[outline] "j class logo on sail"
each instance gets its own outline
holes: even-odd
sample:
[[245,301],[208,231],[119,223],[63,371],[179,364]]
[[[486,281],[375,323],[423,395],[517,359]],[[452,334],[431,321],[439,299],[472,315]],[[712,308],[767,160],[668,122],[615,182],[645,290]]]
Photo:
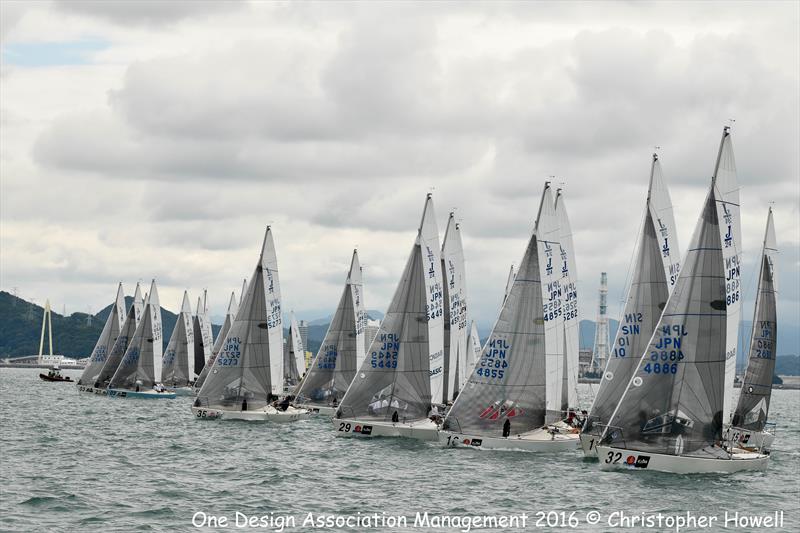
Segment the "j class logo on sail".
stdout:
[[635,313],[629,313],[624,316],[623,321],[619,328],[620,335],[619,336],[613,351],[613,355],[615,358],[624,357],[627,355],[627,349],[631,342],[631,337],[640,335],[640,324],[643,318],[643,314],[640,311]]
[[360,306],[360,290],[358,286],[357,285],[353,285],[354,303],[356,307]]
[[678,370],[678,363],[682,361],[685,357],[682,351],[682,345],[683,337],[687,336],[688,332],[683,324],[678,324],[674,325],[665,325],[661,328],[660,335],[650,353],[649,360],[642,369],[645,374],[664,375],[676,374]]
[[448,260],[448,270],[450,274],[449,289],[453,289],[455,285],[455,266],[452,260]]
[[775,322],[761,321],[757,324],[760,330],[760,336],[755,339],[755,354],[757,358],[767,359],[771,359],[773,355],[773,343]]
[[726,274],[726,304],[731,305],[739,300],[740,280],[740,263],[738,254],[730,257],[726,258],[725,262]]
[[241,338],[236,336],[226,337],[224,345],[218,356],[217,363],[218,366],[238,366],[241,356]]
[[379,349],[371,352],[371,364],[372,368],[397,368],[398,356],[401,341],[397,333],[386,333],[379,336]]
[[428,277],[431,279],[435,279],[435,256],[430,247],[426,245],[426,255],[429,262],[428,273]]
[[104,345],[98,345],[95,350],[92,357],[92,361],[97,362],[104,362],[107,357],[107,347]]
[[727,225],[727,232],[724,238],[724,246],[727,248],[733,245],[732,225],[733,215],[729,210],[726,203],[722,203],[724,213],[723,217],[726,225]]
[[274,292],[274,282],[273,275],[271,269],[267,268],[265,271],[267,275],[267,291],[271,294],[275,293]]
[[657,222],[659,226],[659,232],[663,239],[663,244],[661,247],[661,252],[664,257],[669,257],[670,251],[668,240],[669,236],[668,233],[668,229],[662,222],[660,218],[657,218]]
[[273,299],[269,301],[269,310],[267,318],[267,323],[268,329],[273,329],[281,326],[282,322],[281,309],[281,304],[279,299]]
[[562,277],[567,277],[569,274],[568,264],[567,257],[567,253],[561,245],[559,245],[560,250],[560,254],[562,262],[562,270],[561,268]]
[[505,379],[505,370],[509,364],[508,362],[511,348],[511,346],[506,339],[498,338],[494,338],[489,340],[486,350],[482,356],[479,364],[476,369],[476,374],[482,378],[501,380]]
[[135,346],[130,348],[130,349],[125,356],[122,362],[123,366],[133,366],[137,364],[139,359],[140,352],[138,347]]
[[433,320],[443,315],[443,289],[440,283],[437,281],[428,285],[428,292],[430,296],[429,302],[426,305],[427,320]]
[[322,347],[322,357],[318,358],[317,367],[320,369],[334,369],[336,365],[336,362],[338,354],[337,345],[335,344],[328,344]]
[[365,311],[358,311],[356,315],[356,335],[361,334],[365,331],[367,320],[367,315]]

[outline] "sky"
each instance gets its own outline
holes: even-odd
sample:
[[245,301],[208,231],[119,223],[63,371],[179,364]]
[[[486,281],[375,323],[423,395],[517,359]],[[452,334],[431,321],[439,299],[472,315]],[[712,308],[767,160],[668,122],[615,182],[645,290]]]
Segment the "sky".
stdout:
[[70,1],[48,2],[2,0],[0,18],[0,288],[41,304],[48,297],[56,310],[95,312],[112,300],[119,280],[130,295],[137,280],[157,279],[162,306],[177,311],[185,288],[193,299],[207,287],[212,315],[223,315],[229,296],[254,269],[266,224],[273,225],[284,307],[309,320],[330,315],[337,304],[354,247],[364,267],[366,307],[383,311],[388,304],[414,240],[426,194],[432,192],[442,236],[450,210],[462,224],[470,313],[485,330],[495,321],[510,265],[519,261],[531,231],[545,180],[563,188],[575,241],[582,318],[595,319],[600,272],[608,272],[610,314],[619,313],[644,206],[652,152],[658,151],[674,204],[681,251],[686,249],[710,180],[723,126],[730,125],[741,187],[744,251],[745,318],[751,315],[756,271],[768,206],[773,205],[779,249],[779,330],[800,324],[800,2],[339,3]]

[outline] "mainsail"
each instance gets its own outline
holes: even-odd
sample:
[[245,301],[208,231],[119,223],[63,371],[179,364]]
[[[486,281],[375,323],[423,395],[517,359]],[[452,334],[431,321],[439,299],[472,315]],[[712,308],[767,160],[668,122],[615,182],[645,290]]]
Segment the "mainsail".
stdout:
[[507,298],[514,281],[516,274],[513,263],[510,267],[504,294],[503,301]]
[[193,367],[193,376],[199,376],[207,362],[212,359],[212,350],[214,344],[210,318],[209,318],[207,302],[207,292],[205,289],[202,298],[198,297],[196,312],[193,323],[194,344]]
[[92,385],[96,382],[111,351],[119,335],[124,323],[125,317],[125,308],[124,295],[122,283],[119,283],[115,302],[112,306],[102,331],[94,348],[87,364],[81,376],[78,381],[77,385]]
[[185,290],[183,297],[182,305],[174,327],[163,356],[162,370],[160,379],[161,383],[169,387],[188,387],[193,377],[192,367],[194,352],[194,343],[193,320],[188,294]]
[[135,317],[135,324],[137,327],[141,320],[144,307],[144,299],[141,292],[140,284],[141,283],[137,282],[135,289],[133,300],[133,306]]
[[121,389],[152,388],[158,381],[161,375],[163,349],[161,311],[155,280],[153,280],[145,304],[142,318],[114,375],[109,384],[110,389]]
[[[394,295],[379,330],[371,344],[364,362],[340,403],[341,416],[378,420],[414,421],[426,418],[431,409],[431,390],[436,382],[435,377],[441,378],[442,370],[443,333],[442,322],[443,309],[439,271],[438,247],[431,195],[426,200],[422,223]],[[442,388],[439,389],[437,401],[441,401]]]
[[[546,420],[546,364],[545,326],[549,323],[561,324],[552,310],[550,320],[545,321],[543,315],[543,294],[539,251],[542,247],[534,230],[488,340],[467,382],[459,394],[444,422],[445,429],[491,437],[502,437],[505,423],[509,422],[513,432],[519,434],[542,426]],[[552,237],[556,232],[552,195],[546,186],[542,199],[537,227]],[[480,345],[476,332],[471,337],[473,346]],[[541,216],[550,217],[550,221],[543,221]],[[545,241],[549,244],[558,244],[554,241]],[[557,292],[553,299],[558,302]]]
[[240,408],[243,401],[247,401],[249,409],[265,407],[273,395],[281,394],[283,387],[283,332],[280,293],[276,254],[271,230],[268,225],[257,265],[230,330],[208,376],[198,394],[198,399],[203,405]]
[[472,367],[467,368],[468,316],[464,256],[460,230],[460,226],[455,220],[454,214],[450,213],[442,248],[442,267],[444,278],[444,300],[446,304],[444,308],[444,372],[445,376],[444,389],[445,400],[450,401],[456,397],[462,381],[461,376],[465,376],[471,371]]
[[680,270],[680,256],[674,217],[669,193],[663,178],[658,157],[654,153],[652,161],[649,185],[643,223],[636,249],[630,285],[628,289],[623,315],[614,340],[612,353],[606,366],[600,386],[591,408],[585,429],[589,430],[595,423],[606,424],[639,364],[639,358],[648,345]]
[[564,364],[561,407],[562,411],[578,406],[577,389],[579,354],[579,313],[575,251],[570,224],[562,192],[560,188],[556,193],[555,206],[556,217],[559,228],[559,248],[561,271],[560,289],[561,293],[561,312],[563,317],[564,353]]
[[[564,317],[562,308],[563,300],[562,276],[563,260],[561,255],[562,249],[560,241],[561,232],[549,182],[546,182],[537,218],[535,232],[537,245],[540,288],[542,297],[542,319],[544,323],[544,344],[546,379],[546,423],[556,422],[564,418],[563,387],[565,371],[565,361],[564,357],[565,339]],[[522,270],[520,265],[517,278]]]
[[305,351],[297,322],[294,313],[290,312],[290,319],[289,338],[284,350],[284,370],[286,385],[290,387],[296,386],[299,382],[306,370],[305,359]]
[[[640,357],[638,365],[604,432],[604,441],[629,449],[673,455],[722,456],[721,448],[713,446],[721,441],[726,391],[726,334],[730,320],[737,320],[738,310],[729,305],[731,296],[725,290],[732,277],[725,270],[725,241],[731,234],[728,222],[720,216],[717,180],[713,179],[687,254],[674,288],[647,348]],[[721,155],[729,151],[730,138],[726,127],[720,150]]]
[[128,312],[118,335],[99,374],[95,380],[94,387],[105,387],[114,375],[128,347],[129,343],[137,328],[139,322],[136,318],[137,314],[137,309],[141,295],[137,283],[137,288],[133,302]]
[[[215,340],[212,350],[212,355],[205,364],[200,374],[194,384],[195,390],[199,390],[205,380],[213,365],[214,360],[224,344],[224,342],[237,313],[238,307],[234,292],[232,292],[224,321],[222,326]],[[245,287],[243,287],[243,296]]]
[[772,210],[770,207],[762,250],[758,285],[750,345],[748,364],[733,421],[734,426],[755,431],[764,431],[769,409],[775,365],[777,333],[776,311],[777,289],[776,269],[777,249]]
[[[472,371],[475,368],[476,362],[481,358],[482,348],[476,324],[474,320],[471,323],[466,352],[465,368],[465,372],[460,376],[461,380],[459,390],[465,385],[470,376]],[[504,301],[506,300],[508,292],[505,294]],[[510,285],[508,289],[510,292]]]
[[336,400],[337,404],[343,397],[365,357],[365,349],[364,336],[366,320],[366,314],[362,295],[363,289],[360,265],[356,251],[354,250],[347,279],[335,313],[319,350],[296,393],[298,401],[327,406]]

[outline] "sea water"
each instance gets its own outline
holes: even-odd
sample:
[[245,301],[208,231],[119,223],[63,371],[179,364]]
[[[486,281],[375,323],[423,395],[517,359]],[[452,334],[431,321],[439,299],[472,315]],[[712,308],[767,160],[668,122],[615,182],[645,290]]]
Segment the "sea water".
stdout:
[[[232,530],[275,531],[468,531],[619,531],[722,531],[752,531],[760,529],[748,519],[778,515],[783,522],[769,531],[800,531],[800,391],[775,390],[769,419],[779,425],[769,468],[764,472],[745,472],[729,475],[675,475],[644,471],[601,472],[597,463],[584,460],[579,450],[550,454],[450,449],[406,439],[337,439],[328,418],[320,417],[287,425],[199,420],[191,414],[189,397],[166,400],[115,399],[77,392],[74,383],[41,382],[36,369],[0,369],[0,531],[167,531]],[[581,384],[581,397],[587,403],[593,390]],[[80,372],[67,370],[63,373],[76,379]]]

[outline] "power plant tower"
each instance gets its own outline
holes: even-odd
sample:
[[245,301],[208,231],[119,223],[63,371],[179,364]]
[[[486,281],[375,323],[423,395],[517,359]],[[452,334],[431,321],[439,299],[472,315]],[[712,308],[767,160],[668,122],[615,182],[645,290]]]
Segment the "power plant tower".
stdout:
[[607,284],[607,273],[602,271],[599,293],[599,301],[593,352],[593,356],[591,370],[596,373],[603,373],[610,354],[609,345],[609,330],[607,310],[607,295],[608,291]]

